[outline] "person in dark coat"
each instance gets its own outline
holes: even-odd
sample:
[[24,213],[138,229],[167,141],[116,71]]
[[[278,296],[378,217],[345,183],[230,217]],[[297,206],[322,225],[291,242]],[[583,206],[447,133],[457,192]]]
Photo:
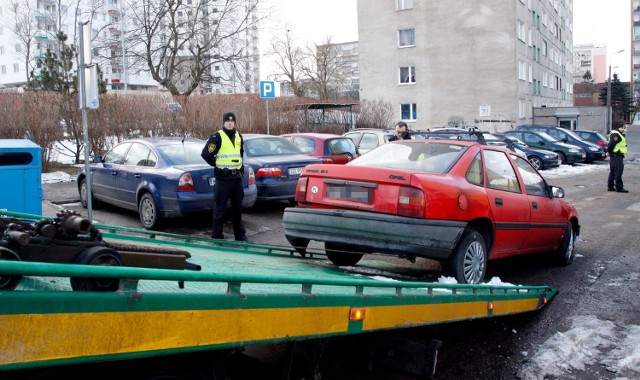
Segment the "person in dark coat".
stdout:
[[236,241],[247,241],[246,232],[242,222],[242,205],[244,194],[242,180],[244,169],[242,158],[244,151],[242,135],[236,130],[236,117],[234,113],[228,112],[223,115],[223,128],[210,136],[203,149],[201,155],[205,161],[214,167],[215,182],[213,195],[214,199],[214,204],[212,238],[217,239],[224,239],[223,231],[224,216],[228,202],[231,206],[232,224]]
[[623,187],[622,175],[624,170],[624,156],[627,152],[627,146],[625,133],[627,127],[624,121],[620,120],[617,120],[613,122],[613,128],[614,128],[609,137],[609,141],[607,149],[607,154],[610,159],[610,170],[607,183],[608,191],[614,191],[624,193],[628,193],[628,190]]

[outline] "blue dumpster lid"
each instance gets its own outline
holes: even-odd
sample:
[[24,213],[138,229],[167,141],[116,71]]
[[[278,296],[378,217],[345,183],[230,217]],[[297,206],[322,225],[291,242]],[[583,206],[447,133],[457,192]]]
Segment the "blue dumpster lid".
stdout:
[[0,139],[0,149],[3,148],[40,148],[40,146],[27,139]]

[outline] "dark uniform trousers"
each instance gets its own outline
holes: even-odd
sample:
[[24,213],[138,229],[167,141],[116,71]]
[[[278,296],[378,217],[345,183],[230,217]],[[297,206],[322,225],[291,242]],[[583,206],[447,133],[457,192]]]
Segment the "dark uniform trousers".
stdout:
[[624,169],[624,154],[617,153],[613,153],[610,157],[610,170],[607,184],[609,189],[621,190],[624,188],[622,178],[623,173]]
[[242,222],[242,205],[244,194],[241,174],[239,173],[230,174],[226,176],[216,174],[214,193],[213,233],[212,237],[216,239],[223,239],[223,229],[224,217],[228,199],[231,206],[232,223],[234,234],[236,240],[244,238],[246,232]]

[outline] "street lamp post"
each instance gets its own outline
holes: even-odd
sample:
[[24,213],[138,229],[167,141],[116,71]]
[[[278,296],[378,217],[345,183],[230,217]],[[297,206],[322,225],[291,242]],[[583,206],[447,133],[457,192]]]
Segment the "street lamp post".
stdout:
[[[608,79],[607,86],[607,122],[606,129],[607,135],[611,132],[612,122],[612,116],[611,93],[611,65],[609,65]],[[612,55],[612,59],[613,59],[613,55],[621,53],[625,51],[623,48],[622,50],[618,51]]]

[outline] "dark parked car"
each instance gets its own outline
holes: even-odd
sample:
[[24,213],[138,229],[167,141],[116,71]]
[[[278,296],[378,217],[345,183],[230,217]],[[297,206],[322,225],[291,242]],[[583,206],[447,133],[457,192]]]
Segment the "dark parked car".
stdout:
[[303,255],[310,240],[324,242],[327,258],[335,265],[355,265],[366,254],[375,252],[409,258],[424,257],[440,261],[445,274],[454,277],[459,283],[479,283],[483,281],[489,260],[528,253],[554,252],[559,263],[565,265],[572,262],[580,229],[576,208],[562,200],[564,190],[549,185],[524,157],[504,148],[457,140],[406,140],[386,144],[344,165],[312,165],[307,167],[300,178],[296,193],[297,208],[285,208],[283,219],[285,236],[295,249]]
[[282,137],[260,134],[244,134],[244,155],[243,160],[245,167],[249,166],[254,170],[258,192],[257,199],[263,201],[288,200],[293,202],[295,195],[295,190],[298,179],[304,167],[310,164],[321,163],[320,159],[306,155],[296,146],[288,140]]
[[555,152],[558,154],[563,164],[572,164],[585,162],[586,154],[583,149],[575,146],[560,142],[546,133],[522,130],[514,130],[503,132],[504,135],[516,137],[531,147],[538,148]]
[[[90,167],[91,173],[91,193],[94,200],[138,212],[143,227],[149,229],[157,229],[164,218],[179,217],[213,209],[213,169],[199,156],[206,141],[194,138],[166,137],[128,140],[115,146],[103,157],[96,157]],[[243,183],[245,193],[243,207],[252,207],[256,200],[257,192],[253,170],[245,165],[245,172]],[[87,208],[88,196],[85,171],[83,166],[76,177],[82,205]]]
[[594,131],[582,130],[573,130],[576,134],[585,140],[598,145],[602,147],[606,150],[608,143],[608,139],[598,132]]
[[306,154],[310,156],[320,158],[324,164],[345,164],[355,158],[358,154],[354,143],[350,138],[338,135],[326,133],[292,133],[279,136],[289,140]]
[[532,166],[538,170],[544,170],[557,167],[561,164],[561,160],[557,153],[547,150],[533,148],[513,136],[507,136],[499,134],[494,134],[494,136],[506,143],[510,150],[512,146],[522,152],[523,152]]
[[541,132],[546,133],[561,142],[576,146],[582,148],[586,154],[585,162],[589,163],[598,160],[605,160],[605,150],[600,146],[586,141],[572,131],[556,126],[532,125],[522,125],[515,128],[518,130],[523,130]]

